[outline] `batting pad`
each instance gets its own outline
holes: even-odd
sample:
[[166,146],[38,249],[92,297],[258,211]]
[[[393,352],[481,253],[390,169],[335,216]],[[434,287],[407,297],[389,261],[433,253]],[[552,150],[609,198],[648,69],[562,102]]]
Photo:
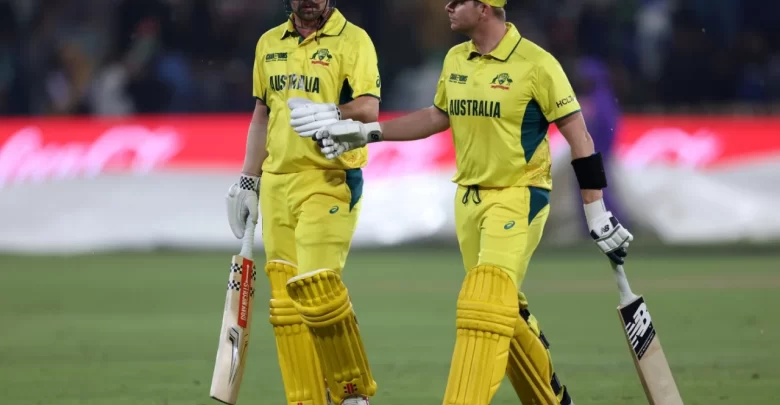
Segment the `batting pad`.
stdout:
[[290,263],[279,261],[271,261],[266,264],[265,271],[269,278],[271,289],[270,312],[270,322],[273,326],[279,362],[288,404],[293,405],[327,405],[327,398],[324,377],[314,346],[310,331],[301,318],[287,292],[286,287],[287,280],[295,276],[298,269]]
[[291,278],[286,287],[305,323],[310,329],[326,376],[333,402],[339,404],[346,397],[357,395],[371,397],[376,393],[377,387],[373,379],[364,347],[347,289],[336,272],[329,269],[322,269]]
[[565,387],[561,385],[554,373],[547,341],[542,334],[537,321],[525,308],[516,322],[514,334],[510,344],[510,354],[506,372],[508,377],[518,396],[523,404],[538,405],[571,405],[571,400]]
[[483,264],[471,269],[465,277],[457,302],[456,325],[457,330],[455,346],[444,399],[444,405],[488,405],[498,388],[506,372],[510,340],[514,332],[516,321],[519,317],[516,285],[508,275],[498,267]]

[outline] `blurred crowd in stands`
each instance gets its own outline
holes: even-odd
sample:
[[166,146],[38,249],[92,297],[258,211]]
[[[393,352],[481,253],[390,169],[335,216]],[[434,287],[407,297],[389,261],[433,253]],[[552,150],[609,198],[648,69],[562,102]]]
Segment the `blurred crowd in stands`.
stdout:
[[[283,0],[0,0],[0,115],[120,115],[163,112],[229,112],[252,111],[251,72],[256,41],[264,31],[285,21]],[[628,111],[715,111],[723,107],[760,111],[780,101],[780,0],[508,0],[508,19],[517,25],[523,35],[549,50],[560,60],[585,104],[598,103],[601,111],[617,108]],[[337,0],[338,6],[348,18],[368,31],[377,48],[383,81],[383,110],[403,110],[431,105],[443,56],[451,46],[465,39],[450,32],[443,0]]]

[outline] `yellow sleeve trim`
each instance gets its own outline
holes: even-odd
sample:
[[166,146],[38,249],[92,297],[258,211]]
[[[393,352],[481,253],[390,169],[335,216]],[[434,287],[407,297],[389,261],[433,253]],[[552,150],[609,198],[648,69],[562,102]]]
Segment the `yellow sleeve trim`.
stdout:
[[381,97],[375,94],[371,93],[366,93],[364,94],[363,94],[353,97],[353,100],[358,98],[361,97],[372,97],[377,99],[381,101],[382,99]]
[[566,118],[579,112],[581,112],[581,109],[577,109],[568,113],[563,114],[559,117],[551,119],[550,122],[553,122]]

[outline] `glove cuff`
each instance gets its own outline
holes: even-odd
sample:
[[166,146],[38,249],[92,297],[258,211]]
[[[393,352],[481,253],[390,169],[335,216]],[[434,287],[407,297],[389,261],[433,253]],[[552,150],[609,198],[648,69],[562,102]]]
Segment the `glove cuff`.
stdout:
[[603,199],[598,200],[588,204],[584,204],[584,210],[586,221],[590,224],[594,220],[608,213],[605,206]]
[[364,128],[366,133],[367,143],[371,143],[383,141],[383,136],[381,126],[377,121],[372,123],[364,124]]
[[242,174],[240,177],[238,184],[240,189],[258,192],[259,190],[260,176],[253,176]]

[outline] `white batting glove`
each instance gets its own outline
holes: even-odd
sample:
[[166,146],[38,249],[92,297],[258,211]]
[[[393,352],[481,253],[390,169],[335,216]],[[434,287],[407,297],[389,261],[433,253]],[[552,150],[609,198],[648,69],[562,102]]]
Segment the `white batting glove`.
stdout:
[[611,212],[606,210],[603,200],[599,200],[592,203],[584,205],[585,214],[591,236],[602,251],[613,262],[620,265],[624,264],[628,246],[633,239],[633,235],[621,225]]
[[303,137],[312,137],[320,129],[328,125],[338,122],[341,118],[341,112],[335,103],[316,103],[304,98],[292,98],[288,100],[288,106],[291,111],[291,119],[290,124],[297,133]]
[[260,177],[253,176],[241,175],[239,181],[230,186],[226,197],[227,211],[229,223],[230,227],[236,238],[242,239],[246,229],[247,219],[251,217],[253,224],[257,224],[259,203],[258,202],[260,181]]
[[344,153],[364,146],[369,143],[378,142],[383,140],[380,124],[377,122],[366,124],[356,121],[348,120],[343,120],[317,131],[314,137],[321,149],[321,152],[329,159],[335,159]]

